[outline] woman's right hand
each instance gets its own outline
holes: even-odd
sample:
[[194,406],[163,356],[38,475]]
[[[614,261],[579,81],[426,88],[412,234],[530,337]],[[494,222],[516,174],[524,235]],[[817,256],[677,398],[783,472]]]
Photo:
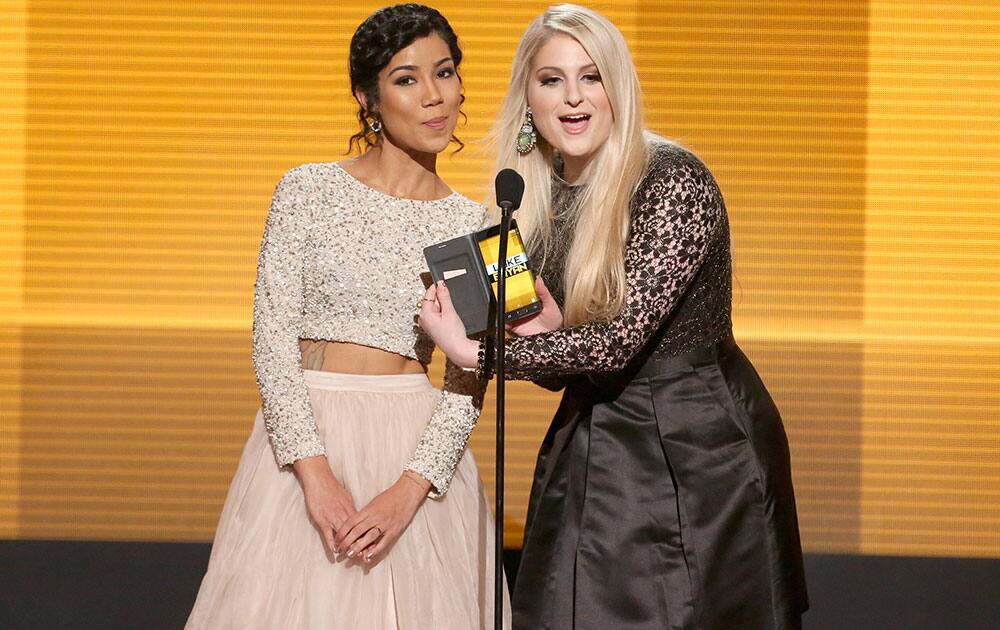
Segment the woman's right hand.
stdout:
[[303,489],[307,509],[311,520],[320,533],[328,554],[340,554],[335,545],[335,532],[350,518],[356,514],[357,510],[350,494],[335,477],[325,456],[320,455],[301,459],[292,464],[294,471]]
[[450,292],[443,280],[428,289],[423,298],[418,323],[452,362],[462,368],[476,368],[478,361],[479,342],[469,339],[465,333],[465,326],[450,300]]

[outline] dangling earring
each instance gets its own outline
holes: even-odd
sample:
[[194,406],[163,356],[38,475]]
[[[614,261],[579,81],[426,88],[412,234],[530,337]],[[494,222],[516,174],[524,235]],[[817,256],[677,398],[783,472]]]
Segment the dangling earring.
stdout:
[[374,134],[378,135],[382,129],[382,122],[380,118],[376,112],[371,115],[372,119],[369,125],[371,129]]
[[535,148],[537,140],[537,134],[533,124],[532,113],[530,106],[526,108],[525,119],[517,135],[515,144],[517,152],[522,155],[529,153]]

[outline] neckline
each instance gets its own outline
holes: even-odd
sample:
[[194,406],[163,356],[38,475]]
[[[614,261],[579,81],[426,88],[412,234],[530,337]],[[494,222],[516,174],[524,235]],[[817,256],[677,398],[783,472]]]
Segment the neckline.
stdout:
[[558,195],[575,196],[580,194],[585,188],[586,184],[570,184],[557,175],[552,176],[553,193]]
[[564,178],[565,164],[561,154],[556,153],[553,159],[552,178],[557,185],[562,188],[567,190],[580,189],[586,185],[586,182],[576,182],[570,183]]
[[425,200],[402,197],[395,196],[372,187],[366,184],[343,168],[339,163],[335,162],[330,163],[352,182],[356,186],[377,195],[393,201],[403,201],[424,204],[435,204],[450,200],[461,196],[459,192],[452,190],[451,194],[447,196],[431,200]]

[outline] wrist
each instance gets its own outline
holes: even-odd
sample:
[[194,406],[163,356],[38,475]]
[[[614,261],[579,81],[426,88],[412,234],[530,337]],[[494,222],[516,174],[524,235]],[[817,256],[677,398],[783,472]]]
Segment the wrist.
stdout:
[[399,481],[403,482],[418,493],[421,499],[428,495],[432,487],[431,482],[415,471],[409,470],[404,470]]
[[478,363],[478,355],[480,344],[478,341],[468,338],[465,346],[466,352],[465,363],[465,367],[476,368]]
[[293,471],[304,488],[334,483],[338,483],[334,476],[324,455],[304,458],[298,460],[292,464]]
[[477,354],[479,345],[477,341],[463,336],[461,340],[456,340],[451,346],[449,350],[446,354],[449,360],[458,367],[466,369],[474,369],[477,364]]

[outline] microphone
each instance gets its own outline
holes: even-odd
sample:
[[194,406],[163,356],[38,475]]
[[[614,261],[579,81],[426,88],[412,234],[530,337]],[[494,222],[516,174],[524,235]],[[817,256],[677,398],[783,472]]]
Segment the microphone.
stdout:
[[504,575],[503,571],[504,505],[505,433],[505,349],[507,252],[513,212],[520,207],[525,187],[524,179],[515,170],[507,168],[500,171],[496,176],[495,183],[497,205],[502,209],[500,224],[497,266],[497,284],[494,329],[495,338],[496,394],[496,426],[495,525],[494,630],[502,630],[503,594]]
[[496,198],[498,206],[507,211],[512,212],[518,209],[521,203],[524,191],[525,185],[523,178],[513,169],[507,168],[500,171],[497,175],[495,180]]

